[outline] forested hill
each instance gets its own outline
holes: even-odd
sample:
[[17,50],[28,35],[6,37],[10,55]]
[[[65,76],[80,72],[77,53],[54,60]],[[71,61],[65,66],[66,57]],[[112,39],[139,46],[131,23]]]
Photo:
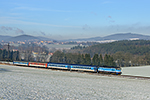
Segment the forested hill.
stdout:
[[150,52],[150,40],[136,40],[132,41],[125,40],[121,41],[118,41],[110,43],[106,43],[94,45],[86,48],[80,49],[74,49],[70,50],[70,52],[74,52],[79,53],[77,52],[84,53],[88,53],[92,56],[97,53],[98,54],[115,54],[115,53],[120,51],[126,53],[131,53],[133,55],[144,55],[149,52]]

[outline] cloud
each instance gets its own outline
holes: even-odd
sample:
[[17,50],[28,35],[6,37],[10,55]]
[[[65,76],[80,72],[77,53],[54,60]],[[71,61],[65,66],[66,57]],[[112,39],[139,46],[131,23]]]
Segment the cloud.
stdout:
[[90,13],[92,14],[96,16],[97,16],[97,13],[93,12]]
[[44,11],[57,12],[67,12],[65,13],[69,12],[67,13],[72,12],[74,11],[65,10],[61,10],[47,9],[40,8],[30,7],[16,7],[13,9],[11,10],[22,10],[35,11]]
[[63,38],[63,36],[62,35],[58,35],[58,37]]
[[109,22],[114,23],[115,21],[114,20],[110,20]]
[[24,31],[18,28],[17,27],[15,31],[17,34],[21,34],[19,33],[24,34]]
[[44,26],[57,27],[62,27],[66,28],[64,27],[77,28],[81,28],[78,26],[68,26],[60,25],[48,24],[44,23],[32,22],[26,21],[16,20],[16,18],[14,17],[0,17],[0,24],[16,24],[29,25],[38,25],[42,26],[40,25]]
[[107,18],[109,22],[110,23],[114,23],[116,21],[114,20],[113,20],[112,16],[109,15]]
[[85,30],[91,29],[90,28],[90,26],[86,24],[84,25],[83,25],[82,29]]
[[45,32],[40,31],[41,34],[45,36],[46,35]]
[[17,7],[12,10],[24,10],[37,11],[41,11],[43,10],[39,8],[27,7]]
[[108,18],[113,18],[110,16],[108,16]]
[[14,30],[10,27],[1,26],[0,29],[5,31],[9,31]]
[[[104,27],[100,30],[105,30],[102,32],[107,33],[121,33],[125,32],[128,33],[126,32],[136,33],[149,34],[150,30],[150,25],[145,25],[147,26],[142,25],[141,26],[139,22],[139,24],[137,23],[133,24],[123,25],[113,25],[113,24],[106,27]],[[133,26],[137,24],[138,24],[137,26]]]
[[24,34],[24,31],[18,28],[14,27],[1,26],[0,29],[1,31],[7,34],[11,32],[15,33],[16,34]]

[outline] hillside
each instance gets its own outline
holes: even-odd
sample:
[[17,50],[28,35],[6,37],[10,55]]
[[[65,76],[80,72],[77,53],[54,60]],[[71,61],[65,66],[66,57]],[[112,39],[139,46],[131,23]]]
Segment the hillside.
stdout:
[[137,66],[150,65],[150,40],[133,40],[135,41],[122,40],[124,41],[119,41],[110,43],[106,43],[94,45],[89,47],[78,49],[73,49],[68,52],[75,53],[77,53],[82,54],[82,53],[86,54],[90,54],[91,57],[95,56],[95,54],[99,54],[98,55],[102,54],[103,56],[104,57],[107,53],[107,55],[110,54],[113,58],[117,65],[117,66],[121,67],[126,66]]
[[12,37],[7,40],[8,42],[8,40],[11,41],[24,41],[27,40],[25,41],[31,40],[35,40],[39,38],[33,36],[27,35],[19,35],[21,36]]
[[42,40],[53,40],[48,38],[42,37],[37,37],[29,35],[21,35],[19,36],[7,38],[6,37],[5,41],[29,41]]
[[3,41],[7,39],[11,38],[11,36],[6,36],[0,35],[0,41],[2,41],[3,39]]
[[[120,33],[116,34],[110,35],[103,37],[98,37],[84,38],[76,39],[60,40],[54,40],[57,41],[66,42],[66,41],[70,42],[71,41],[76,41],[74,42],[79,41],[91,41],[89,42],[94,41],[92,42],[98,41],[113,40],[119,41],[122,40],[132,40],[136,39],[143,40],[150,40],[150,36],[146,35],[137,34],[129,33]],[[25,40],[27,41],[40,40],[53,41],[54,39],[47,38],[45,37],[39,36],[35,37],[37,36],[25,35],[16,36],[14,37],[10,36],[6,36],[0,35],[0,41],[2,41],[2,40],[7,42],[10,41],[25,41]]]
[[150,36],[146,35],[137,34],[131,33],[120,33],[116,34],[110,35],[103,37],[98,37],[86,38],[76,39],[62,40],[65,41],[97,41],[112,40],[130,40],[135,39],[146,40],[150,40]]
[[76,52],[85,53],[89,53],[92,57],[95,53],[102,54],[113,54],[119,51],[126,53],[127,53],[127,52],[132,54],[135,55],[143,55],[149,52],[150,52],[150,40],[137,40],[133,41],[123,40],[124,41],[119,41],[110,43],[106,43],[94,45],[89,47],[87,47],[83,49],[76,49],[70,50],[70,52],[74,52],[78,53]]
[[104,39],[102,40],[128,40],[135,39],[146,40],[150,40],[150,36],[138,34],[128,33],[120,33],[116,34],[110,35],[102,38]]

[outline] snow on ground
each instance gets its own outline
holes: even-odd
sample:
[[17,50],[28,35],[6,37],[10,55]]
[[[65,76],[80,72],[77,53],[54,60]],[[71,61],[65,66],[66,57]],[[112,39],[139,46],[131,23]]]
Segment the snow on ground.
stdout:
[[8,100],[32,100],[34,99],[39,100],[43,99],[44,100],[60,100],[58,99],[65,100],[77,100],[75,99],[84,100],[119,100],[117,99],[124,100],[150,100],[150,80],[140,79],[133,79],[118,77],[117,76],[113,77],[86,73],[81,73],[65,71],[56,71],[48,69],[42,69],[30,68],[14,66],[4,65],[0,65],[0,99]]
[[150,77],[150,66],[139,66],[135,67],[123,67],[122,70],[122,75],[126,75],[139,76]]

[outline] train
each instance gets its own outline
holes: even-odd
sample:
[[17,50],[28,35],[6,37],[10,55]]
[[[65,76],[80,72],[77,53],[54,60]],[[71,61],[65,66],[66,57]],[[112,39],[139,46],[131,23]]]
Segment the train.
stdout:
[[33,67],[44,68],[53,69],[62,70],[77,71],[87,72],[100,73],[104,73],[117,75],[121,75],[122,71],[120,67],[103,66],[99,66],[83,65],[73,64],[59,63],[45,62],[47,63],[39,62],[31,62],[17,61],[13,61],[13,65],[24,66]]

